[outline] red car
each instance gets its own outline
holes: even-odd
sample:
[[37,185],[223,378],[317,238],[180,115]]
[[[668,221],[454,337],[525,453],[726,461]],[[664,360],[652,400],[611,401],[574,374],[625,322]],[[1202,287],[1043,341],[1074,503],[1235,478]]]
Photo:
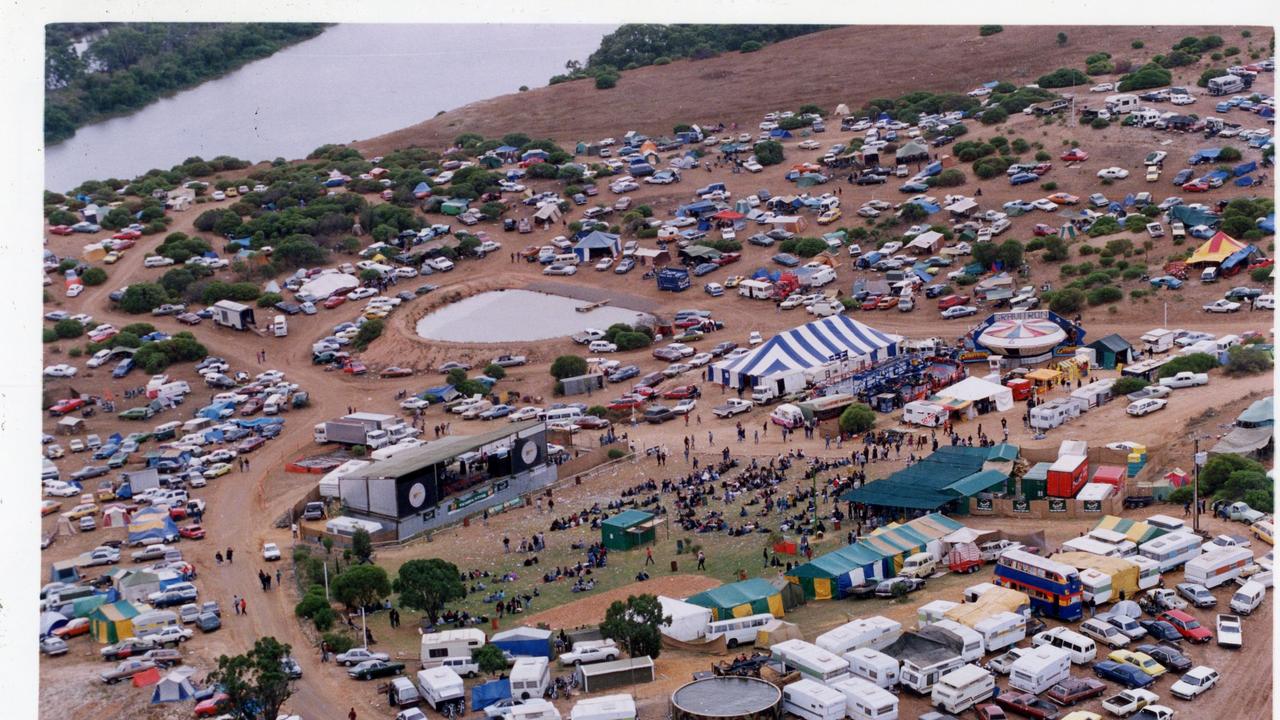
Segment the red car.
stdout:
[[64,225],[54,225],[49,228],[49,232],[56,235],[71,235],[73,231],[70,226]]
[[678,386],[663,393],[662,397],[668,399],[682,399],[700,397],[700,391],[697,386],[691,385]]
[[169,508],[169,515],[171,520],[185,520],[188,516],[188,511],[186,505],[177,505]]
[[1207,192],[1210,188],[1209,184],[1206,181],[1197,179],[1187,183],[1182,186],[1182,190],[1189,192]]
[[993,704],[983,704],[975,708],[977,720],[1008,720],[1008,716],[1000,706]]
[[1170,610],[1160,614],[1157,619],[1170,623],[1183,637],[1193,643],[1201,644],[1210,642],[1213,636],[1209,630],[1200,625],[1196,619],[1184,611],[1176,610]]
[[741,256],[739,252],[727,252],[722,254],[715,261],[716,265],[724,266],[740,260]]
[[195,705],[194,710],[195,717],[213,717],[219,715],[228,707],[230,699],[226,693],[219,692],[214,696]]
[[381,371],[380,375],[384,378],[395,378],[412,376],[413,372],[412,369],[395,366],[391,366]]
[[189,325],[198,325],[203,320],[198,314],[192,313],[182,313],[176,316],[176,319],[181,323]]
[[140,231],[127,229],[119,232],[112,236],[112,240],[134,240],[141,239],[142,235]]
[[1092,698],[1102,694],[1107,688],[1106,684],[1096,678],[1082,677],[1069,677],[1051,687],[1047,692],[1047,698],[1061,706],[1072,706],[1084,700]]
[[1033,226],[1033,235],[1037,237],[1052,236],[1057,234],[1057,230],[1046,224],[1040,223]]
[[1007,691],[1002,693],[994,699],[998,705],[1015,713],[1040,720],[1056,719],[1058,715],[1058,707],[1046,700],[1041,700],[1034,694],[1022,692],[1011,692]]
[[884,310],[896,307],[898,303],[899,298],[892,296],[883,296],[879,301],[877,305],[877,309]]
[[67,623],[53,631],[54,635],[65,639],[90,633],[90,622],[88,618],[85,618],[75,618],[68,621]]
[[323,301],[323,307],[330,309],[336,308],[346,302],[346,297],[342,295],[334,295]]
[[253,437],[245,440],[238,444],[236,448],[238,454],[242,454],[254,451],[263,445],[267,441],[261,437]]
[[1079,148],[1074,148],[1061,155],[1060,159],[1069,162],[1077,162],[1087,160],[1089,156],[1087,152]]
[[367,373],[367,367],[362,362],[352,360],[343,365],[343,372],[348,374],[357,375],[362,375]]
[[64,415],[72,412],[84,406],[87,402],[80,398],[69,398],[60,401],[50,408],[51,415]]
[[610,403],[606,408],[610,410],[618,410],[639,409],[644,407],[646,402],[644,398],[632,396],[620,398]]
[[1038,164],[1033,168],[1032,172],[1037,175],[1042,175],[1048,172],[1052,168],[1052,164],[1048,162],[1043,162]]
[[204,539],[205,535],[205,531],[201,525],[197,524],[192,524],[179,527],[179,535],[184,539],[188,539],[195,540]]
[[861,310],[875,310],[878,306],[880,298],[877,296],[873,296],[866,299],[861,306]]
[[115,239],[109,243],[112,251],[124,251],[137,245],[134,239],[124,238],[126,239]]
[[951,307],[963,305],[968,300],[967,296],[957,295],[948,295],[938,300],[937,306],[939,310],[945,310]]

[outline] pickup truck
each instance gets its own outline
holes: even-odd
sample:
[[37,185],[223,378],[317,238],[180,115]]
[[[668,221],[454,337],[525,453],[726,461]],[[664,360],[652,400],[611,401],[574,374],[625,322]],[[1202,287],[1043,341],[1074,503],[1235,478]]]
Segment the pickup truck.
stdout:
[[749,412],[753,406],[752,402],[746,400],[735,398],[730,398],[720,405],[714,407],[712,411],[717,417],[726,418],[742,413]]
[[526,364],[527,360],[526,356],[522,355],[502,355],[493,359],[491,363],[503,367],[509,367],[520,366]]
[[1174,711],[1166,706],[1158,705],[1150,705],[1141,710],[1136,715],[1132,716],[1132,720],[1171,720],[1174,716]]
[[603,330],[588,328],[582,332],[571,336],[571,339],[576,343],[586,345],[593,341],[603,339],[607,336]]
[[1195,373],[1188,371],[1183,371],[1171,377],[1162,378],[1160,381],[1160,386],[1172,388],[1182,388],[1191,387],[1208,384],[1208,377],[1207,373]]
[[1176,591],[1171,588],[1156,588],[1149,591],[1139,602],[1144,612],[1149,607],[1155,609],[1156,613],[1167,610],[1181,610],[1186,609],[1187,605],[1186,601],[1177,596]]
[[1120,717],[1126,717],[1158,701],[1159,697],[1150,691],[1139,689],[1123,690],[1118,694],[1104,700],[1102,705],[1104,709]]
[[566,666],[575,666],[589,663],[616,660],[619,656],[619,650],[613,642],[576,642],[572,650],[559,656],[560,664]]

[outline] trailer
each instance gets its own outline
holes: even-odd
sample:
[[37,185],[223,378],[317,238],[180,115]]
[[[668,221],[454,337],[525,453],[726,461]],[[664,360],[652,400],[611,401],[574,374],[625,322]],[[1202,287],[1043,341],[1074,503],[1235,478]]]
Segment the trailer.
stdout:
[[840,655],[859,648],[870,648],[876,650],[882,650],[897,640],[902,634],[901,623],[882,616],[873,616],[868,618],[857,619],[837,627],[817,637],[814,644],[834,654]]
[[367,445],[371,447],[380,448],[390,444],[389,429],[402,423],[401,419],[393,415],[357,412],[335,419],[316,424],[313,430],[313,436],[316,443],[323,444],[332,442],[357,445]]
[[580,665],[574,671],[584,692],[589,693],[629,686],[638,683],[654,682],[655,677],[653,659],[645,654],[638,657],[605,662]]
[[738,288],[738,292],[740,296],[752,299],[770,300],[773,295],[773,284],[765,280],[759,280],[749,279],[740,281]]
[[691,285],[690,275],[687,270],[680,268],[662,268],[656,272],[657,288],[662,291],[681,292],[688,289]]
[[1162,328],[1158,328],[1147,332],[1140,337],[1145,352],[1152,353],[1163,353],[1168,351],[1174,346],[1175,334],[1173,331]]
[[1084,455],[1062,455],[1050,466],[1047,477],[1047,494],[1053,497],[1072,498],[1085,484],[1088,477],[1088,458]]
[[942,675],[965,664],[960,654],[961,639],[948,631],[929,625],[914,632],[908,632],[884,650],[885,654],[901,660],[900,684],[918,693],[928,693]]
[[213,314],[213,322],[218,325],[238,330],[245,330],[256,324],[253,309],[246,305],[228,300],[220,300],[211,307]]
[[831,684],[832,688],[843,694],[846,702],[846,716],[851,720],[899,720],[899,700],[895,694],[858,677],[849,676]]
[[788,669],[800,672],[803,676],[821,683],[828,683],[850,674],[849,663],[837,655],[820,646],[798,639],[792,639],[776,643],[770,647],[772,657],[782,662]]
[[1241,547],[1229,547],[1207,552],[1187,562],[1184,569],[1184,581],[1190,583],[1198,583],[1210,589],[1229,582],[1240,576],[1243,570],[1254,563],[1254,557],[1251,550]]
[[1009,684],[1011,688],[1035,694],[1041,693],[1069,676],[1071,668],[1071,657],[1068,651],[1048,644],[1026,650],[1011,666]]
[[1161,572],[1168,572],[1182,566],[1200,555],[1203,542],[1202,538],[1190,532],[1174,532],[1156,538],[1140,545],[1139,550],[1141,555],[1159,563]]
[[846,709],[846,699],[844,693],[814,680],[803,678],[783,687],[783,710],[805,720],[840,720],[844,717]]

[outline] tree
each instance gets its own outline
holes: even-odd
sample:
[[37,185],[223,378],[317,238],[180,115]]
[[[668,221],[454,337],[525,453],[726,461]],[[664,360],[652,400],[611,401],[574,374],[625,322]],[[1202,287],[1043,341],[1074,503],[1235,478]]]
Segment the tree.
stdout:
[[282,659],[291,653],[290,645],[281,643],[271,636],[256,639],[252,649],[244,654],[232,656],[223,655],[218,658],[218,668],[209,674],[209,681],[220,685],[228,700],[228,709],[233,716],[241,720],[273,720],[279,716],[280,709],[292,694],[291,682],[282,665]]
[[146,313],[157,307],[170,301],[167,291],[161,285],[150,283],[137,283],[129,286],[122,297],[120,303],[121,309],[128,313],[133,314]]
[[1219,366],[1217,359],[1212,355],[1205,353],[1192,353],[1177,357],[1160,367],[1157,371],[1157,378],[1160,379],[1173,376],[1181,372],[1192,372],[1199,373],[1206,372]]
[[1000,25],[983,25],[979,27],[979,32],[980,36],[984,37],[997,34],[1003,31],[1003,27]]
[[1008,113],[1001,106],[995,106],[983,112],[980,118],[981,122],[986,125],[993,125],[1001,123],[1008,119]]
[[472,651],[471,659],[478,665],[480,671],[490,675],[506,671],[508,666],[502,650],[494,644],[486,644]]
[[105,270],[99,267],[90,267],[81,275],[81,279],[86,286],[97,286],[103,284],[107,279],[107,274]]
[[586,374],[587,370],[587,364],[586,360],[578,356],[570,355],[564,355],[556,358],[550,368],[550,374],[558,380],[563,380],[567,378],[580,376]]
[[351,610],[383,602],[391,593],[391,584],[385,569],[375,565],[357,565],[349,568],[331,581],[331,590],[333,597]]
[[498,381],[506,377],[506,370],[500,365],[492,363],[484,367],[483,374]]
[[62,339],[70,339],[78,337],[84,334],[85,328],[79,320],[68,318],[59,321],[54,325],[53,330],[57,338]]
[[755,143],[753,150],[757,160],[761,165],[766,166],[778,164],[783,162],[785,158],[782,144],[778,142],[770,140]]
[[614,601],[607,609],[604,622],[600,626],[601,635],[608,639],[612,639],[625,649],[631,657],[648,656],[657,659],[661,650],[661,625],[670,621],[671,617],[662,615],[662,606],[653,594],[630,595],[626,601]]
[[434,621],[448,602],[465,598],[467,589],[460,578],[460,573],[455,565],[442,559],[412,559],[401,566],[391,588],[399,594],[400,605],[423,612]]
[[384,329],[384,324],[382,320],[375,318],[366,321],[360,328],[353,343],[356,348],[362,351],[367,349],[368,345],[380,336]]
[[842,433],[859,434],[867,431],[874,427],[876,419],[874,411],[869,406],[859,403],[855,403],[846,408],[840,415],[839,424]]
[[1126,376],[1117,380],[1112,388],[1112,394],[1117,396],[1122,395],[1126,395],[1138,391],[1150,384],[1147,381],[1138,377]]
[[1200,473],[1200,488],[1203,495],[1211,495],[1216,494],[1218,490],[1226,486],[1229,479],[1235,474],[1242,471],[1259,473],[1265,476],[1267,469],[1259,463],[1251,459],[1232,453],[1224,453],[1211,455]]
[[956,168],[950,168],[933,177],[931,184],[941,187],[954,187],[962,185],[967,181],[964,172]]
[[1230,376],[1238,376],[1253,375],[1270,371],[1273,365],[1270,355],[1266,352],[1255,347],[1245,346],[1234,346],[1228,349],[1228,358],[1223,371]]
[[1077,288],[1066,288],[1052,294],[1049,304],[1050,309],[1056,313],[1063,314],[1075,313],[1085,306],[1086,300],[1085,293]]
[[373,554],[373,548],[370,533],[362,528],[358,528],[352,535],[351,548],[353,554],[359,563],[366,564],[371,562]]

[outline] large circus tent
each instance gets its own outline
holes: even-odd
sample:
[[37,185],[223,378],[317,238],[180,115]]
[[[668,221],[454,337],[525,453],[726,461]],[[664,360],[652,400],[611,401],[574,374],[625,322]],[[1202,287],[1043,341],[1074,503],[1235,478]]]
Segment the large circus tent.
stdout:
[[802,388],[808,380],[815,379],[825,370],[853,370],[895,356],[902,337],[884,333],[854,319],[841,315],[833,315],[786,331],[774,336],[747,354],[715,363],[708,367],[706,379],[732,388],[749,389],[765,383],[774,383],[786,391]]

